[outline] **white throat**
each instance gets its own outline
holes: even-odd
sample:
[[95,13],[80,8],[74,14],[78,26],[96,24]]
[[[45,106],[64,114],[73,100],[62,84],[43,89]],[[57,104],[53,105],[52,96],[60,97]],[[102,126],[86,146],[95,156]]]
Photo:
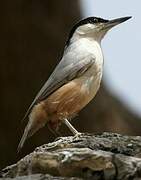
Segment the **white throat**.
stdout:
[[84,38],[91,39],[96,41],[100,44],[102,39],[103,39],[107,32],[106,28],[105,30],[102,30],[97,27],[93,24],[85,24],[85,25],[78,27],[75,31],[71,39],[71,41],[79,40],[80,38]]

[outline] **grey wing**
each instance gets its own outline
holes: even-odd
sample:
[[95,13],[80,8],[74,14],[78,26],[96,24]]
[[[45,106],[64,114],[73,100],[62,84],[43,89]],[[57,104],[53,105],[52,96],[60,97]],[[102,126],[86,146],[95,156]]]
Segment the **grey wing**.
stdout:
[[24,120],[29,114],[32,109],[33,106],[43,100],[44,100],[51,94],[60,87],[65,84],[69,81],[70,81],[80,76],[86,71],[90,68],[95,61],[95,57],[94,57],[91,55],[84,57],[80,60],[78,61],[77,59],[75,62],[70,60],[70,61],[66,59],[62,59],[54,71],[51,75],[50,77],[41,89],[28,109],[23,119]]

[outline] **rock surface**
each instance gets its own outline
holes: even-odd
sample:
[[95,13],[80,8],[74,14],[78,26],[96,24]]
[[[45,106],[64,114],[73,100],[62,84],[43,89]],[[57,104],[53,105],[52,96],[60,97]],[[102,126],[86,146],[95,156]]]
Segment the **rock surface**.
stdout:
[[83,179],[94,180],[103,180],[101,179],[110,180],[133,180],[131,179],[137,180],[141,179],[141,136],[126,136],[118,134],[110,133],[104,133],[100,135],[86,134],[81,134],[78,136],[62,137],[55,140],[57,141],[47,144],[43,145],[35,149],[35,151],[25,157],[15,164],[7,167],[1,171],[1,178],[8,179],[6,180],[13,178],[19,180],[24,180],[28,178],[38,180],[49,179],[64,180],[68,179],[75,180]]

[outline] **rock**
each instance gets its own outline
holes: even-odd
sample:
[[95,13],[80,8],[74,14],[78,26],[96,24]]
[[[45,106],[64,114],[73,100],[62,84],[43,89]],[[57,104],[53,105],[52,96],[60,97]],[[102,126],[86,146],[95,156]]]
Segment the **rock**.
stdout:
[[35,151],[25,157],[15,164],[7,167],[2,170],[1,177],[6,179],[13,178],[19,180],[19,179],[23,180],[29,178],[37,180],[44,179],[54,179],[58,180],[73,179],[103,180],[101,179],[110,180],[123,180],[134,179],[136,180],[141,178],[141,137],[137,136],[128,136],[112,133],[104,133],[100,135],[86,134],[82,134],[78,136],[62,137],[55,140],[57,141],[47,144],[43,145],[35,149]]
[[83,180],[79,178],[74,178],[62,177],[58,177],[52,176],[45,174],[33,174],[35,175],[21,176],[14,178],[15,179],[11,178],[4,178],[4,180],[14,180],[14,179],[19,180],[28,180],[26,179],[33,180]]

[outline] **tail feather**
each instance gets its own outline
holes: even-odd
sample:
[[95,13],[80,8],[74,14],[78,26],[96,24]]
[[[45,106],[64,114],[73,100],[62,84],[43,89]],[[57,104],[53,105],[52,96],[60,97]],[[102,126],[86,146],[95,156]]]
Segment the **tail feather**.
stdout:
[[39,104],[35,106],[29,116],[29,121],[24,131],[24,133],[18,146],[18,152],[20,151],[24,144],[27,138],[29,138],[31,136],[38,130],[45,125],[45,124],[47,120],[47,114],[45,110],[44,111],[44,106],[41,104]]
[[17,149],[18,151],[19,152],[22,148],[26,140],[30,135],[31,128],[32,124],[33,123],[29,122],[26,127],[24,131],[24,133],[21,139]]
[[33,134],[45,125],[46,121],[39,122],[32,119],[30,119],[24,131],[24,133],[21,139],[17,149],[18,151],[19,152],[22,148],[27,138],[31,137]]

